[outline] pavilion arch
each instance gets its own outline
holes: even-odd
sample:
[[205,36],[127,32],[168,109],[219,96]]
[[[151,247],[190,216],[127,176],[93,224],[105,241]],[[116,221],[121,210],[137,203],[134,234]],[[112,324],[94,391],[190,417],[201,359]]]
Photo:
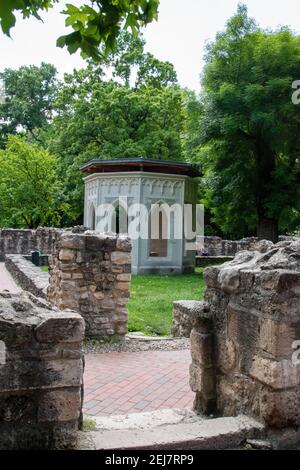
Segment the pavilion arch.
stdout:
[[89,208],[88,215],[88,225],[91,230],[96,230],[96,212],[94,203],[91,203]]
[[120,197],[113,202],[112,201],[113,210],[111,214],[110,229],[111,231],[116,233],[119,234],[127,234],[128,232],[128,206],[122,200]]
[[[150,208],[149,217],[149,221],[148,225],[149,229],[149,257],[153,257],[166,258],[168,255],[168,234],[170,230],[169,224],[171,223],[163,207],[166,202],[162,200],[155,202],[155,207]],[[153,221],[156,226],[152,227]],[[153,234],[155,238],[152,238]]]

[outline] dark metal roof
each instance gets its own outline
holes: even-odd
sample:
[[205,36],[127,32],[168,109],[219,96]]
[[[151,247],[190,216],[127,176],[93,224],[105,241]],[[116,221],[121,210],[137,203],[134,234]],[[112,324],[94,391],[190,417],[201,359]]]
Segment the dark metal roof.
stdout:
[[169,174],[178,174],[193,177],[197,177],[201,176],[201,172],[197,166],[188,163],[173,161],[156,160],[152,159],[136,158],[130,158],[126,159],[106,160],[91,160],[80,167],[80,170],[84,173],[92,174],[95,173],[122,172],[135,172],[139,171]]

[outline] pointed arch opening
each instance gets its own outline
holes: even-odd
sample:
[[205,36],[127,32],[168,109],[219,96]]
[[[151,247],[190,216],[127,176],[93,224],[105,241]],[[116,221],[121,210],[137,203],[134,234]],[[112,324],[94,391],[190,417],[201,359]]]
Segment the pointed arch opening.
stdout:
[[168,256],[168,244],[169,220],[168,215],[164,209],[162,201],[156,203],[150,212],[149,231],[149,257],[159,257],[164,258]]
[[94,204],[92,203],[89,210],[89,228],[92,230],[96,230],[96,213]]
[[111,227],[113,232],[117,234],[127,234],[128,232],[128,210],[127,206],[120,201],[120,198],[113,203],[113,207],[114,209],[112,215]]

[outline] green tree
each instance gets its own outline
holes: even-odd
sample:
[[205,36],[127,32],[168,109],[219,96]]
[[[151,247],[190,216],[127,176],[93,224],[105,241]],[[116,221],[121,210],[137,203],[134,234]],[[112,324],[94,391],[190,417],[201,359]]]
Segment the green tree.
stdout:
[[[145,42],[143,38],[124,32],[120,36],[116,49],[101,60],[96,65],[91,61],[85,69],[79,70],[64,76],[64,82],[59,85],[55,108],[55,116],[51,126],[40,134],[50,152],[59,156],[58,172],[64,183],[64,193],[72,209],[71,219],[66,219],[65,224],[81,222],[83,207],[83,191],[82,176],[79,171],[80,165],[89,160],[97,158],[106,159],[134,157],[141,156],[151,158],[179,160],[184,159],[182,142],[183,122],[183,93],[178,86],[174,67],[170,63],[160,61],[144,51]],[[106,74],[108,68],[116,81],[107,79]],[[136,74],[135,81],[131,75],[133,67]]]
[[[104,46],[105,51],[112,50],[121,31],[130,28],[133,33],[137,33],[141,27],[157,19],[159,0],[86,0],[82,5],[78,7],[72,4],[67,4],[65,9],[62,13],[66,15],[66,26],[72,27],[73,32],[58,39],[57,45],[61,47],[66,46],[71,54],[80,49],[83,57],[92,57],[99,60],[101,54],[98,46]],[[20,12],[24,18],[32,16],[40,19],[40,13],[47,10],[57,3],[61,0],[2,0],[0,3],[0,23],[2,30],[5,34],[9,35],[16,22],[15,12]]]
[[137,36],[126,32],[122,32],[119,37],[115,49],[106,56],[103,55],[102,64],[109,66],[112,71],[113,77],[117,78],[122,80],[123,84],[137,88],[143,86],[166,87],[177,83],[177,75],[173,65],[169,62],[157,60],[152,54],[144,52],[145,41],[141,35]]
[[177,87],[154,88],[149,86],[134,89],[124,86],[112,81],[104,82],[101,77],[89,74],[85,70],[66,77],[66,83],[61,89],[57,102],[57,112],[47,138],[50,151],[59,156],[59,173],[65,182],[64,190],[73,211],[73,220],[80,220],[83,207],[82,197],[83,193],[82,177],[79,171],[79,166],[90,159],[105,159],[135,157],[143,157],[176,160],[183,159],[182,143],[181,138],[183,124],[182,91]]
[[3,147],[7,135],[23,131],[28,133],[31,139],[35,140],[39,139],[38,134],[40,129],[48,126],[51,120],[55,95],[57,86],[56,76],[57,72],[54,66],[50,64],[42,63],[40,67],[34,66],[23,66],[16,70],[10,69],[5,69],[0,75],[0,79],[5,83],[5,101],[0,106],[0,138]]
[[59,225],[62,217],[68,210],[68,206],[63,200],[61,193],[61,186],[57,178],[56,169],[57,162],[55,157],[36,145],[28,143],[21,136],[9,136],[5,150],[0,150],[0,226],[5,227],[22,227],[35,228],[39,226],[50,225]]
[[195,92],[187,89],[183,91],[184,101],[184,121],[183,144],[184,151],[187,161],[198,163],[200,161],[201,149],[201,138],[199,130],[200,125],[202,117],[203,110],[203,106],[199,98]]
[[205,201],[214,215],[214,219],[227,235],[242,236],[256,231],[259,237],[276,241],[278,236],[278,227],[285,228],[290,224],[295,214],[299,215],[300,199],[299,185],[300,177],[299,153],[300,149],[300,108],[292,103],[292,82],[299,78],[300,64],[300,38],[285,27],[274,32],[261,30],[247,14],[247,8],[240,4],[237,14],[228,21],[226,31],[217,35],[215,42],[208,46],[203,79],[202,114],[199,130],[201,149],[201,160],[205,170]]

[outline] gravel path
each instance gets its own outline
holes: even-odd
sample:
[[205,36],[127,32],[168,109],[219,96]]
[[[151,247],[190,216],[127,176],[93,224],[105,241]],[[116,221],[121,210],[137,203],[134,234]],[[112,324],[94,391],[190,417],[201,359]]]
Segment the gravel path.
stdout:
[[167,339],[152,340],[154,341],[149,340],[131,339],[126,338],[125,342],[114,342],[110,343],[93,340],[86,340],[84,346],[84,353],[97,353],[120,352],[127,352],[150,351],[160,351],[184,350],[190,348],[190,340],[187,338],[182,338],[166,340]]

